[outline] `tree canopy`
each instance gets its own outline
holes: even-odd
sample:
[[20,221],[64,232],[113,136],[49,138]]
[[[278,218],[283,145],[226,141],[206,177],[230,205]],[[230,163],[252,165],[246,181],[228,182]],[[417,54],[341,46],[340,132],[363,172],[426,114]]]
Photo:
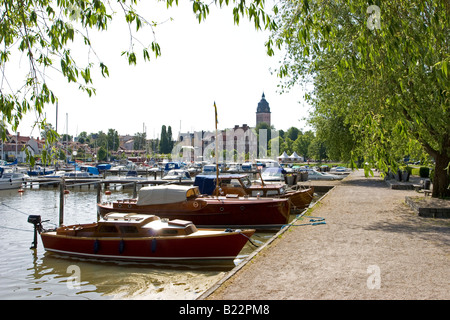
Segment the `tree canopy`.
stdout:
[[383,1],[343,0],[330,1],[324,0],[297,0],[283,2],[276,8],[278,28],[266,45],[270,54],[276,47],[285,49],[286,55],[277,72],[285,80],[283,84],[286,88],[300,82],[313,84],[313,89],[305,95],[313,107],[310,121],[315,127],[319,136],[324,137],[337,150],[342,149],[354,159],[359,158],[385,172],[390,168],[396,168],[403,156],[417,152],[418,146],[435,160],[435,168],[433,196],[450,196],[449,183],[450,138],[449,81],[448,66],[450,62],[449,44],[450,4],[444,0],[407,1],[403,0]]
[[[46,126],[44,109],[49,105],[57,104],[58,98],[49,84],[48,73],[57,74],[70,84],[74,84],[90,96],[95,94],[94,73],[98,72],[103,78],[109,75],[108,66],[103,63],[102,58],[96,55],[95,46],[90,36],[91,30],[106,32],[112,19],[124,19],[128,26],[130,38],[130,47],[120,53],[130,65],[136,65],[139,56],[148,61],[161,55],[161,49],[156,39],[156,30],[160,22],[155,19],[146,18],[139,11],[139,0],[118,0],[114,1],[84,0],[0,0],[0,67],[2,71],[2,79],[0,103],[1,116],[0,129],[0,137],[4,141],[9,126],[14,132],[25,114],[34,111],[36,115],[36,123],[43,130]],[[233,6],[233,20],[238,25],[241,18],[246,17],[254,22],[255,28],[267,28],[274,29],[274,24],[264,10],[264,0],[241,1],[235,0],[227,0],[203,1],[191,0],[193,14],[200,23],[207,18],[210,6]],[[87,59],[78,59],[72,55],[71,46],[80,42],[85,46]],[[136,35],[144,29],[150,32],[151,36],[142,41]],[[164,0],[168,9],[178,5],[178,0]],[[52,134],[47,134],[47,142],[55,141],[57,134],[53,130]],[[28,65],[23,76],[18,73],[20,63],[23,67],[24,63]],[[21,57],[20,62],[14,61],[14,57]]]

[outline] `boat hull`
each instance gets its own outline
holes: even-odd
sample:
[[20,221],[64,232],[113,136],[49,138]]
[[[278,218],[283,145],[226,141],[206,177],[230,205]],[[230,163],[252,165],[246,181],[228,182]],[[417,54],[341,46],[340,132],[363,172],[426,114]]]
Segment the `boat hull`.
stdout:
[[126,261],[149,262],[182,261],[209,260],[234,260],[239,253],[253,234],[255,230],[244,230],[236,232],[213,232],[200,235],[191,235],[183,237],[142,237],[134,238],[112,237],[100,237],[96,238],[90,237],[82,237],[59,235],[54,232],[45,232],[41,233],[41,237],[45,250],[59,254],[87,258]]
[[244,196],[268,198],[288,199],[291,205],[291,210],[302,210],[310,205],[314,195],[314,187],[304,188],[300,188],[296,186],[299,189],[290,189],[289,191],[285,191],[285,185],[280,183],[268,183],[264,182],[260,184],[256,183],[251,184],[250,181],[246,175],[234,174],[227,174],[225,175],[219,175],[219,183],[216,185],[216,178],[213,176],[201,175],[197,176],[194,185],[197,186],[201,194],[215,195],[219,194],[219,187],[220,189],[220,194],[228,195],[232,194],[243,197]]
[[280,196],[280,198],[283,198],[288,199],[291,203],[291,209],[294,210],[302,210],[308,207],[309,207],[310,204],[314,196],[314,189],[312,186],[311,188],[298,190],[296,191],[288,192],[285,194]]
[[24,182],[21,178],[20,180],[16,180],[8,181],[10,180],[4,181],[0,181],[0,190],[18,189],[21,187]]
[[232,199],[224,197],[213,197],[209,198],[201,198],[175,203],[159,205],[137,205],[135,200],[131,199],[109,203],[98,204],[98,211],[101,216],[111,212],[117,212],[147,214],[151,214],[156,215],[162,218],[187,220],[192,222],[199,227],[204,227],[221,228],[225,227],[236,228],[254,228],[258,229],[273,228],[278,228],[287,224],[289,220],[290,204],[288,199],[260,199],[242,198]]

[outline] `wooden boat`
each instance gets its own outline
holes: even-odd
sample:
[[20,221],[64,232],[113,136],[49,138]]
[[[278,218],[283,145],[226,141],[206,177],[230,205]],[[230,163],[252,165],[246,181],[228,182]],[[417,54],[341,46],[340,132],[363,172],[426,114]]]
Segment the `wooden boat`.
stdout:
[[[120,213],[110,213],[97,222],[89,224],[82,224],[66,226],[61,226],[53,230],[46,231],[42,229],[40,216],[30,216],[28,222],[33,223],[42,240],[45,250],[53,253],[86,258],[147,262],[166,262],[206,260],[222,260],[226,261],[233,260],[239,253],[256,230],[250,229],[245,230],[217,229],[198,229],[191,221],[177,220],[168,221],[153,215],[130,214]],[[37,242],[35,237],[35,247]]]
[[251,182],[247,175],[243,174],[223,174],[218,176],[219,180],[219,184],[216,184],[216,176],[208,175],[199,175],[195,177],[194,185],[199,187],[200,193],[204,194],[215,195],[222,194],[224,195],[235,194],[239,196],[257,196],[265,198],[269,197],[283,199],[288,199],[291,205],[291,210],[301,210],[309,206],[314,196],[314,187],[293,189],[287,189],[285,184],[279,183],[266,183],[265,180],[261,179],[261,183],[257,184]]
[[249,197],[240,197],[233,195],[212,197],[201,195],[197,187],[192,186],[168,185],[141,187],[137,199],[128,199],[98,204],[98,212],[102,216],[110,212],[117,212],[151,214],[170,219],[179,219],[191,221],[200,227],[212,227],[255,228],[259,229],[268,228],[278,228],[288,223],[289,218],[290,206],[288,199],[280,199]]

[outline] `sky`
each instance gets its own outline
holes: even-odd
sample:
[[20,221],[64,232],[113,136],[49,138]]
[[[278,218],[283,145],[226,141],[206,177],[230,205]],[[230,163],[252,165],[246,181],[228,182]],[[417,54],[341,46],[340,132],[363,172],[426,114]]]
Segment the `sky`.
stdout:
[[[153,55],[150,62],[143,62],[140,45],[135,46],[138,59],[137,65],[130,66],[121,52],[129,48],[130,40],[128,28],[119,16],[109,27],[107,32],[90,32],[96,55],[90,54],[90,61],[97,63],[99,59],[108,66],[110,77],[104,79],[97,70],[92,74],[96,95],[90,97],[78,89],[78,85],[70,84],[60,76],[49,74],[49,85],[58,97],[58,132],[75,136],[82,132],[93,133],[115,129],[120,135],[133,134],[145,131],[148,138],[159,138],[162,125],[171,126],[173,134],[205,130],[214,131],[214,101],[218,110],[218,129],[225,129],[244,124],[254,127],[256,123],[256,109],[263,93],[270,106],[272,125],[278,130],[286,130],[293,126],[304,130],[306,121],[301,120],[308,115],[309,106],[303,101],[304,92],[302,87],[296,87],[288,93],[279,94],[280,79],[270,72],[277,67],[282,55],[272,57],[267,56],[264,44],[270,33],[255,30],[253,24],[244,19],[237,27],[234,23],[231,8],[218,9],[213,6],[206,20],[199,24],[189,3],[180,0],[179,6],[166,10],[164,3],[146,2],[139,12],[150,20],[164,21],[172,16],[173,21],[167,21],[154,29],[156,40],[161,45],[162,56],[155,59]],[[31,130],[31,125],[36,116],[30,113],[18,128],[21,135],[38,136],[37,129]],[[48,121],[56,128],[56,107],[50,105],[44,111]],[[153,34],[140,32],[136,34],[143,42],[151,43]],[[85,50],[79,53],[82,61],[88,56]],[[74,45],[73,53],[83,46]]]

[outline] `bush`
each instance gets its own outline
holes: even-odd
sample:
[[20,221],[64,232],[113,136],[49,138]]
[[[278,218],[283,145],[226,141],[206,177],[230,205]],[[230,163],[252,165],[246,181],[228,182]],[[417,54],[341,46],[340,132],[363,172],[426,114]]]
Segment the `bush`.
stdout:
[[420,177],[423,178],[429,178],[430,170],[428,167],[420,167],[419,172]]

